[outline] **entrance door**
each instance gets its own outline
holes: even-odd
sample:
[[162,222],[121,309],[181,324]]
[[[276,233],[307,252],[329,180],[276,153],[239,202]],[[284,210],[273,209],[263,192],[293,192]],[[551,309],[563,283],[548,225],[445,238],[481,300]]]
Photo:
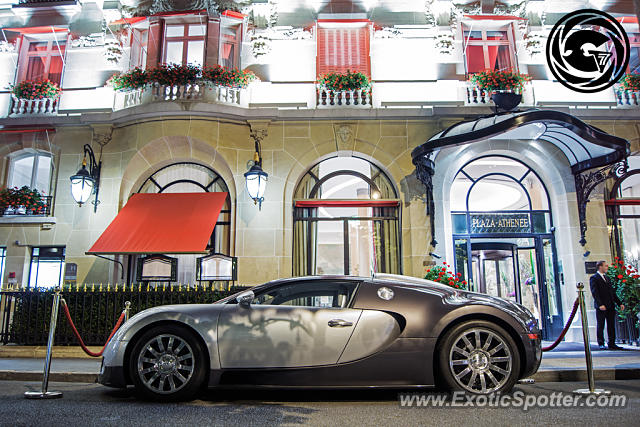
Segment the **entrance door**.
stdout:
[[[523,305],[535,315],[542,330],[544,339],[554,339],[562,329],[562,316],[559,306],[559,289],[556,282],[554,268],[555,262],[551,238],[534,237],[513,239],[509,242],[484,239],[480,242],[473,242],[474,239],[456,239],[456,270],[461,273],[461,266],[467,264],[472,273],[470,290],[506,299],[510,299]],[[470,260],[466,261],[468,252]],[[462,249],[468,244],[467,250]],[[468,277],[465,270],[464,275]]]

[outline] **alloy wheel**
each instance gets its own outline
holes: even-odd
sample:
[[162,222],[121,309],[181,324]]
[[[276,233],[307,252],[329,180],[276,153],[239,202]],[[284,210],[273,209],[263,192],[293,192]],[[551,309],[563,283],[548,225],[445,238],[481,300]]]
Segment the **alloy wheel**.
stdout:
[[449,354],[449,368],[455,380],[463,389],[475,393],[487,394],[501,389],[509,379],[513,368],[512,354],[508,344],[499,334],[487,328],[473,328],[464,331],[455,338]]
[[153,392],[161,394],[172,394],[184,387],[192,376],[194,371],[194,354],[192,348],[183,338],[170,334],[164,334],[153,337],[145,344],[139,354],[137,364],[139,377],[143,384]]

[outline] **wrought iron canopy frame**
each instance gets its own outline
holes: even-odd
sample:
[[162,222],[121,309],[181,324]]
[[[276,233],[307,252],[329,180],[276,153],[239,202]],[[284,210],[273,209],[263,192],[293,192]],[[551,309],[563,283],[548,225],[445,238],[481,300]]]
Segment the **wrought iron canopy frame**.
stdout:
[[[601,183],[610,178],[623,176],[627,169],[626,159],[629,154],[629,142],[622,138],[611,135],[569,114],[557,111],[532,109],[532,110],[496,114],[458,123],[433,136],[430,140],[412,150],[412,161],[416,168],[416,177],[425,185],[427,210],[430,220],[432,237],[431,246],[436,247],[433,190],[432,178],[435,172],[435,155],[440,149],[465,145],[497,136],[524,126],[538,123],[544,125],[544,130],[536,139],[552,144],[562,150],[570,164],[575,181],[581,237],[579,242],[583,247],[586,243],[586,207],[592,192]],[[597,146],[603,148],[603,153],[593,156],[588,146]]]

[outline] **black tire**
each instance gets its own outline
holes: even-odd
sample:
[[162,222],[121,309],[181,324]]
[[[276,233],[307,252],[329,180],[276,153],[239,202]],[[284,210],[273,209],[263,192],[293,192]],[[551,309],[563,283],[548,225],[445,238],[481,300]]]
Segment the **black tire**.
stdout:
[[207,353],[194,333],[187,328],[176,325],[162,325],[151,328],[136,339],[129,357],[128,365],[130,377],[135,387],[137,395],[145,400],[164,401],[180,401],[191,400],[202,388],[206,379],[208,367]]
[[[480,320],[474,320],[461,323],[447,332],[438,348],[439,371],[436,375],[447,389],[453,391],[463,391],[475,394],[489,394],[495,392],[509,392],[518,380],[520,371],[520,357],[517,345],[508,332],[501,327],[491,322]],[[475,342],[479,335],[479,343]]]

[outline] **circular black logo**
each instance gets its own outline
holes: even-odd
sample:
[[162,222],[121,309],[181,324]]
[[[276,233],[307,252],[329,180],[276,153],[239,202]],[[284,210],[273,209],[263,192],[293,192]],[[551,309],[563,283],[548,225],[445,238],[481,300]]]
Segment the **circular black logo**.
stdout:
[[609,14],[593,9],[584,9],[567,14],[556,23],[548,38],[546,50],[548,64],[553,74],[561,84],[573,90],[586,93],[598,92],[607,89],[617,82],[625,73],[628,65],[630,47],[628,38],[622,26]]

